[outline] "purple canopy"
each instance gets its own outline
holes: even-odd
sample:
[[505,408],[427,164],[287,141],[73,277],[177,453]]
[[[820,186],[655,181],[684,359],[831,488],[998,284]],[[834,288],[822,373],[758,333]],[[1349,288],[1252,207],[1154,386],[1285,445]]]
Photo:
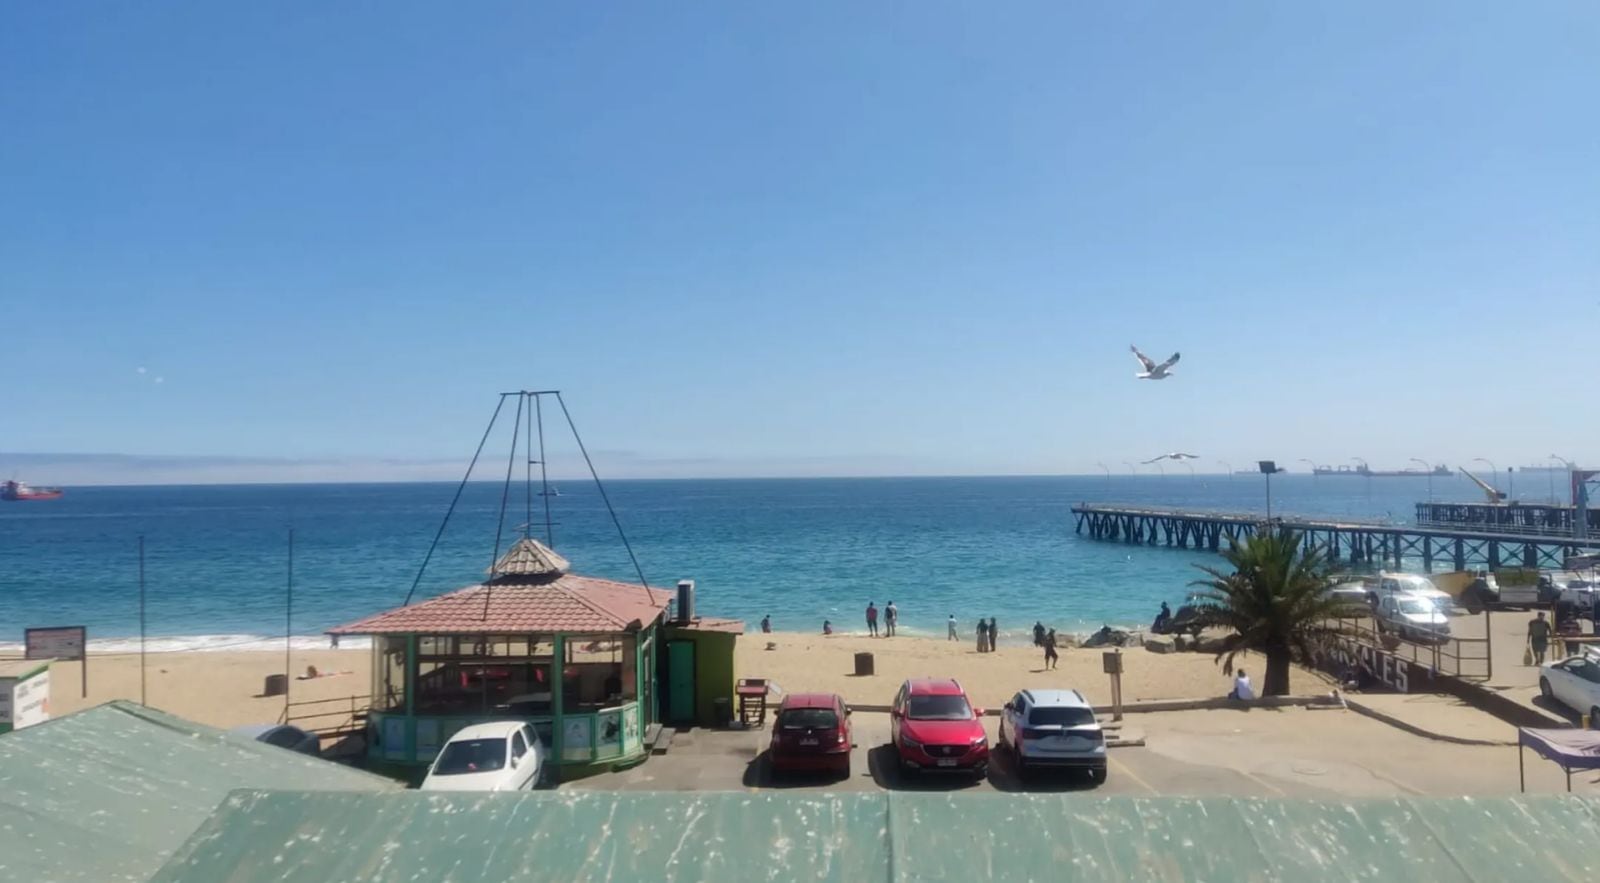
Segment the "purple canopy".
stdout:
[[1569,771],[1600,769],[1600,732],[1580,729],[1545,729],[1519,728],[1519,745],[1533,749],[1542,756],[1559,764]]

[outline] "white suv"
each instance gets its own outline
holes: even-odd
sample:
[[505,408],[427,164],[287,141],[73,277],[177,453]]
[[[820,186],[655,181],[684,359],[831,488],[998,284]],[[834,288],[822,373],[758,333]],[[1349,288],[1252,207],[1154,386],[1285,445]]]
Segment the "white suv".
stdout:
[[1019,777],[1038,767],[1053,766],[1087,770],[1096,784],[1105,782],[1107,766],[1105,735],[1092,707],[1078,690],[1023,690],[1005,704],[999,725],[998,744],[1009,748]]

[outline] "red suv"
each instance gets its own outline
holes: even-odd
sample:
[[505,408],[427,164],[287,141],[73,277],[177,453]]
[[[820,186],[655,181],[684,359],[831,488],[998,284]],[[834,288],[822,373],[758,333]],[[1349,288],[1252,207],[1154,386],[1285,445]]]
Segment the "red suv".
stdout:
[[960,683],[953,679],[924,678],[905,681],[897,694],[891,710],[891,738],[903,768],[909,771],[941,771],[970,773],[981,779],[986,775],[990,748],[981,719],[982,709],[973,709]]
[[774,722],[769,757],[773,771],[828,771],[849,778],[853,739],[849,708],[837,694],[812,693],[787,695],[781,703]]

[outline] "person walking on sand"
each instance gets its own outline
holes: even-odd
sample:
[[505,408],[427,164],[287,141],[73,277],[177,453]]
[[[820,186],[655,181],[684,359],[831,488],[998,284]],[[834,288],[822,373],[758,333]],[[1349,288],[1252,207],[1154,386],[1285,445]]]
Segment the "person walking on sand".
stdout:
[[867,625],[870,637],[878,637],[878,611],[874,602],[869,602],[865,613]]
[[889,600],[884,611],[886,631],[885,636],[887,637],[896,635],[896,627],[898,616],[898,610],[893,601]]
[[989,634],[989,643],[990,651],[993,652],[997,649],[998,643],[998,632],[995,617],[989,617],[989,624],[988,628]]
[[1041,621],[1036,621],[1033,630],[1033,642],[1035,647],[1043,647],[1046,634],[1046,630]]
[[947,627],[948,634],[947,641],[959,641],[957,626],[957,622],[955,614],[951,613],[948,620]]
[[766,614],[760,622],[761,633],[770,634],[772,630],[770,618],[770,614]]
[[988,652],[988,634],[986,621],[981,617],[976,627],[977,652],[982,653]]
[[1534,658],[1534,665],[1543,665],[1551,631],[1550,623],[1546,620],[1544,611],[1540,611],[1534,620],[1530,621],[1528,629],[1528,644]]
[[1052,670],[1057,667],[1058,659],[1056,631],[1054,629],[1050,629],[1045,636],[1042,643],[1044,649],[1045,663],[1046,670]]

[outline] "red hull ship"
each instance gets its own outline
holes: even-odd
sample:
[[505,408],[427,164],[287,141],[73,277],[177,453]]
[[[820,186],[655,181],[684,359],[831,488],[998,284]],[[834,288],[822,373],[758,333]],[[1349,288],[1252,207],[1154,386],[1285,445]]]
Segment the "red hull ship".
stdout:
[[24,483],[11,480],[0,483],[0,500],[11,501],[47,500],[60,498],[64,493],[60,488],[48,487],[31,487]]

